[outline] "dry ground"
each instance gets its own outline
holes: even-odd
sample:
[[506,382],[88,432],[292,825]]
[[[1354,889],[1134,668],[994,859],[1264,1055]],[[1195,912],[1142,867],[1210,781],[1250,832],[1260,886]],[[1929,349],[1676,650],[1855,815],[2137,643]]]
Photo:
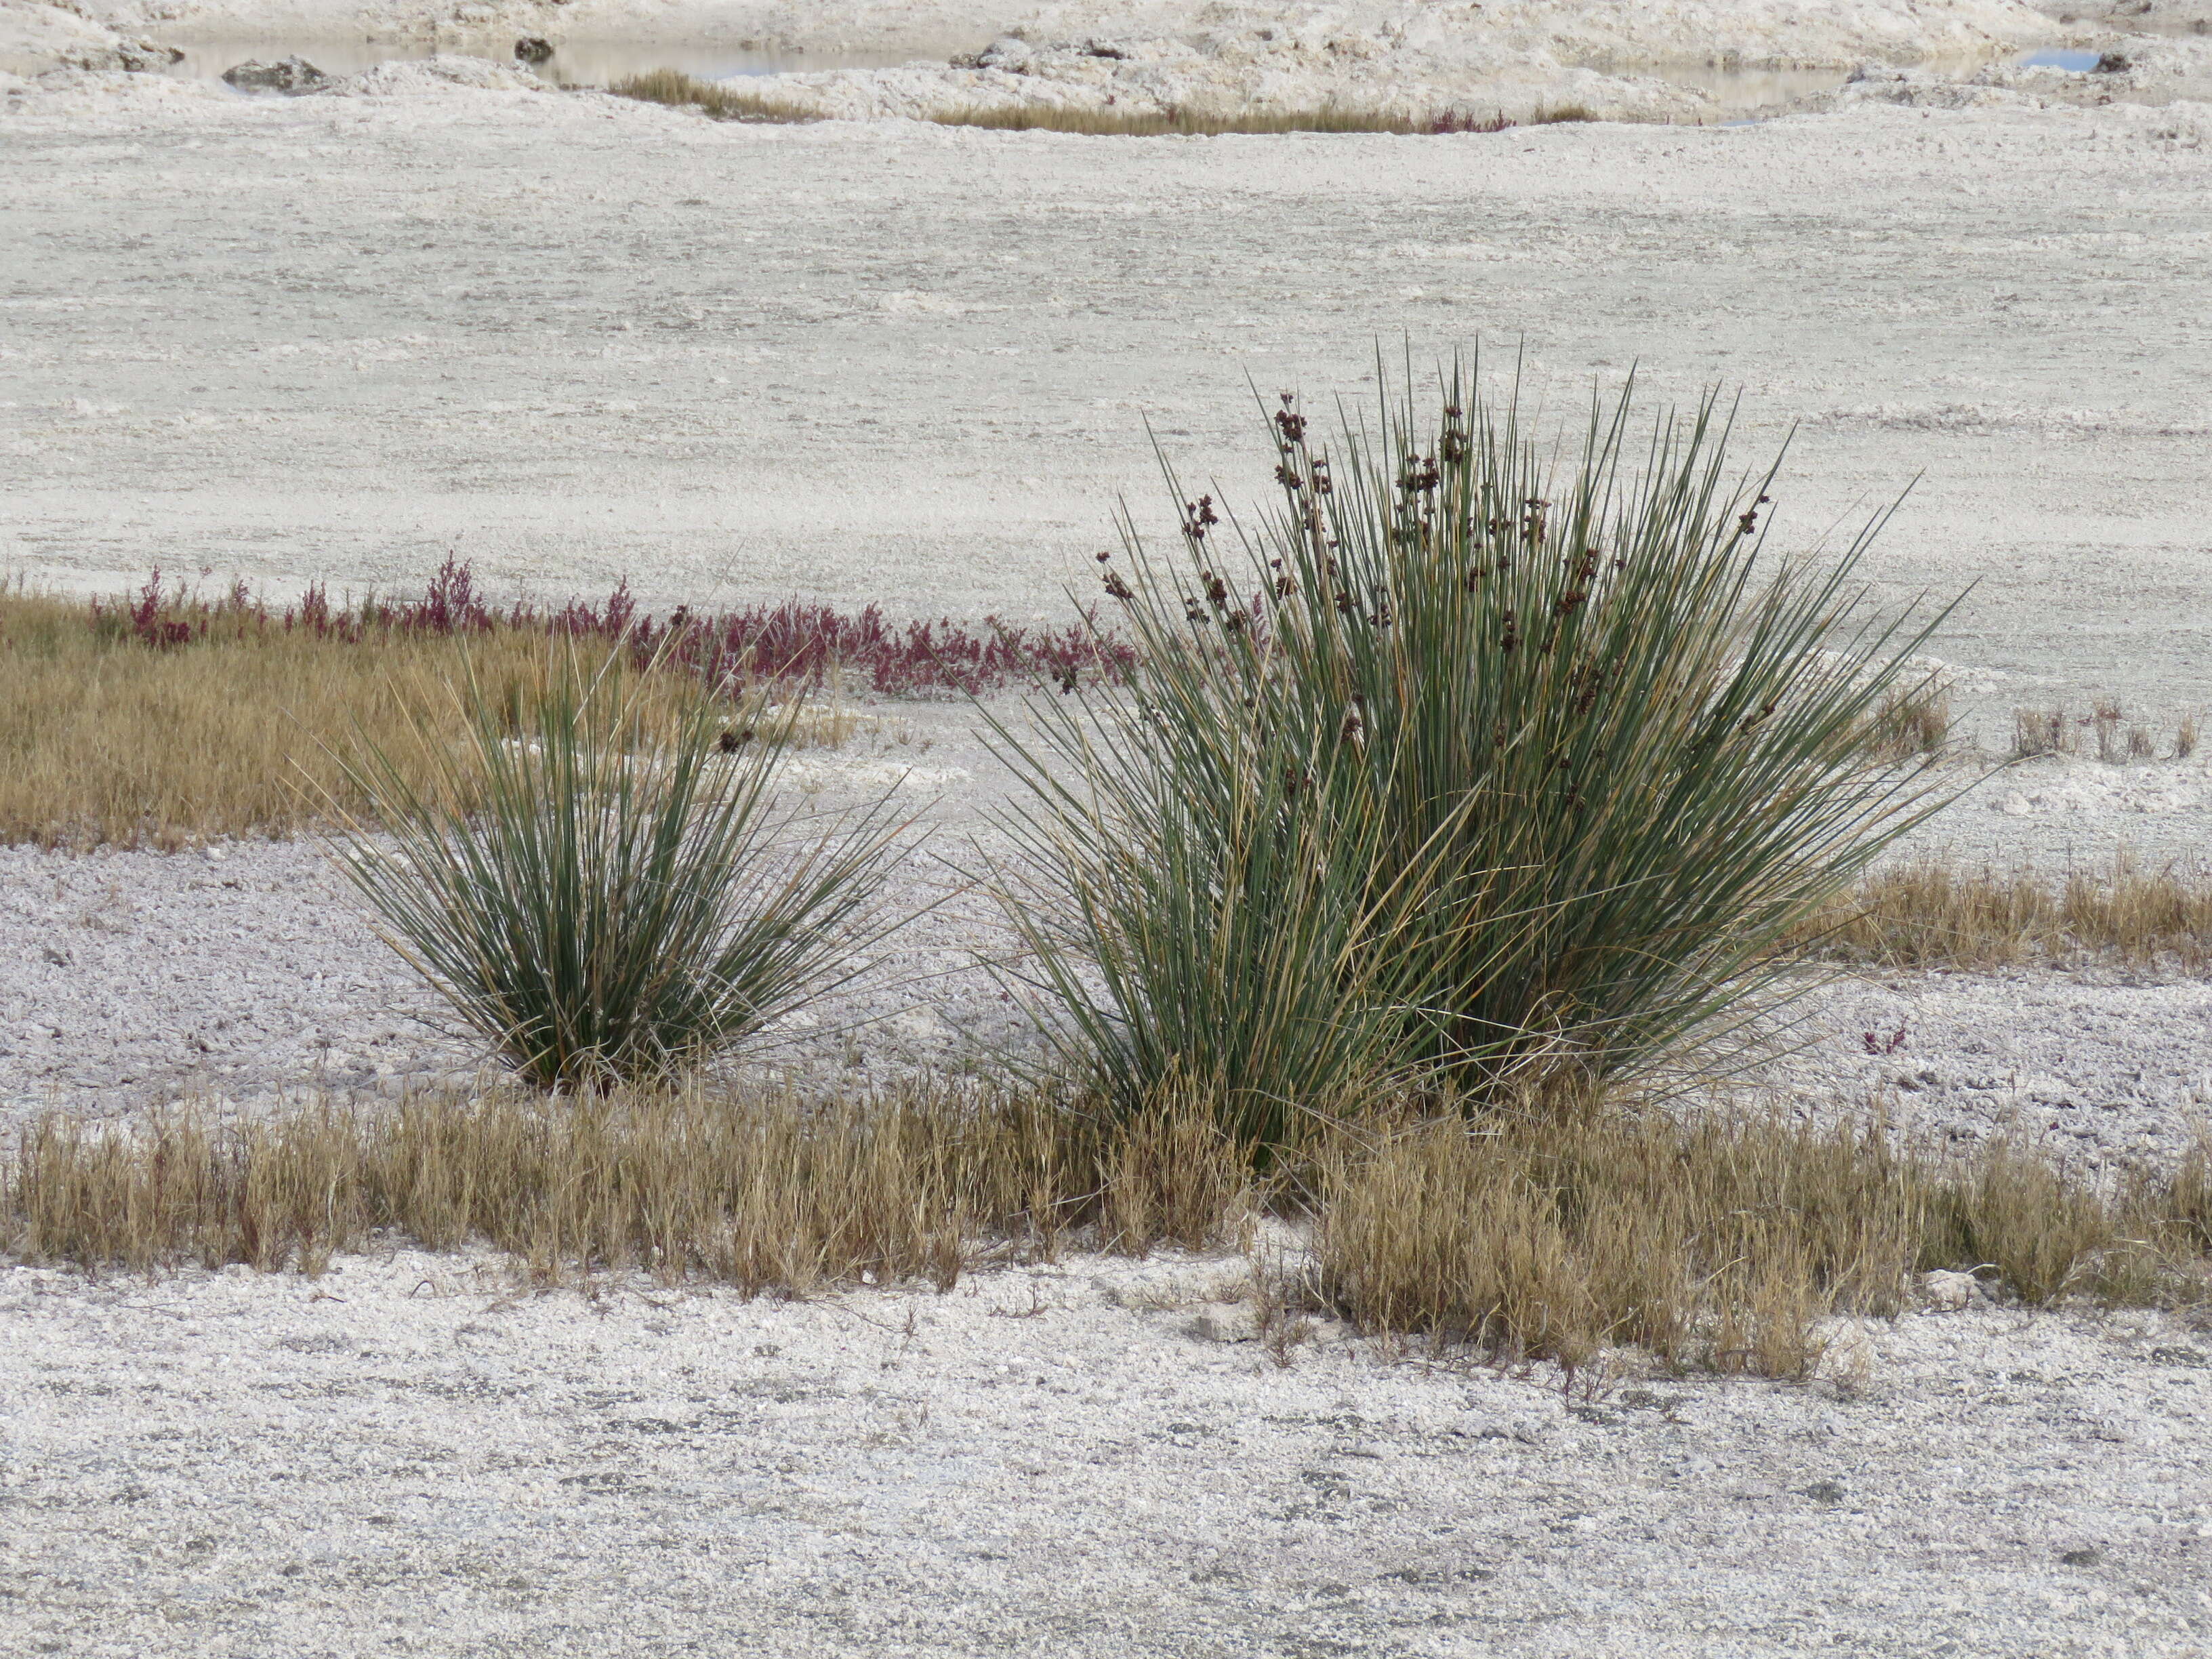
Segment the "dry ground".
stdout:
[[[1802,418],[1785,522],[1806,533],[1928,471],[1874,566],[1889,592],[1981,583],[1941,647],[1970,709],[2112,691],[2160,720],[2204,701],[2207,321],[2191,306],[2212,225],[2203,110],[1869,109],[1727,131],[1583,126],[1488,137],[1123,142],[902,128],[744,129],[589,97],[515,93],[249,103],[99,80],[0,101],[0,452],[12,467],[0,560],[78,584],[121,589],[148,569],[413,586],[455,545],[486,574],[556,596],[632,581],[663,599],[808,596],[926,611],[1057,612],[1121,488],[1152,501],[1142,422],[1241,497],[1263,483],[1243,381],[1355,386],[1374,343],[1516,342],[1559,408],[1636,362],[1660,392],[1741,381],[1754,442]],[[1128,1291],[1177,1275],[1214,1295],[1234,1258],[978,1275],[947,1299],[875,1292],[788,1305],[618,1288],[520,1297],[499,1271],[398,1251],[318,1282],[221,1275],[98,1282],[21,1268],[0,1276],[0,1647],[70,1654],[428,1653],[1716,1654],[2195,1655],[2207,1649],[2205,1338],[2159,1319],[1972,1310],[1875,1326],[1812,1389],[1625,1377],[1600,1399],[1565,1398],[1554,1377],[1434,1370],[1331,1340],[1281,1370],[1254,1346],[1194,1338],[1195,1305],[1136,1312]],[[165,863],[9,854],[10,1022],[52,1053],[5,1056],[12,1104],[215,1066],[378,1076],[370,1042],[403,1009],[356,927],[322,921],[310,851]],[[2203,986],[2101,987],[2022,975],[1916,1017],[1905,1051],[1941,1079],[2056,1078],[2076,1120],[2169,1124],[2209,1060]],[[2051,848],[2134,800],[2180,844],[2203,823],[2196,778],[2103,781],[2067,762],[1954,821],[1969,851],[2016,817]],[[1902,978],[1869,988],[1869,1027],[1948,988]],[[187,1039],[245,998],[264,1023],[192,1050]],[[924,1002],[912,1049],[957,1054]],[[90,1062],[42,1023],[49,988]],[[940,748],[931,794],[975,769]],[[1864,1053],[1853,1005],[1830,1035]]]
[[404,1253],[350,1261],[326,1280],[197,1274],[153,1284],[18,1270],[0,1277],[0,1404],[9,1437],[0,1647],[75,1656],[437,1654],[1073,1655],[1111,1659],[1590,1656],[1676,1659],[1784,1653],[2182,1659],[2212,1646],[2207,1339],[2158,1320],[1963,1311],[1871,1326],[1839,1389],[1624,1376],[1595,1400],[1485,1370],[1434,1369],[1329,1336],[1281,1370],[1255,1345],[1191,1335],[1200,1314],[1233,1338],[1238,1310],[1205,1301],[1237,1274],[1234,1258],[1096,1261],[968,1279],[950,1296],[862,1293],[794,1305],[625,1288],[531,1297],[462,1261]]
[[1980,586],[1941,646],[2004,711],[2045,690],[2117,692],[2154,716],[2198,696],[2209,590],[2202,396],[2212,343],[2193,292],[2212,225],[2212,151],[2200,108],[1862,110],[1730,130],[1585,125],[1425,141],[1376,136],[1127,142],[879,125],[757,129],[586,94],[481,93],[258,101],[103,84],[12,100],[0,185],[0,450],[13,464],[0,562],[114,588],[155,566],[270,581],[414,586],[455,546],[497,584],[596,593],[623,574],[664,601],[805,595],[924,611],[1062,613],[1065,583],[1087,583],[1115,491],[1156,502],[1144,427],[1241,500],[1266,483],[1244,380],[1358,391],[1376,344],[1526,349],[1528,372],[1567,413],[1591,378],[1640,370],[1656,394],[1742,383],[1750,450],[1799,422],[1783,525],[1803,538],[1925,476],[1874,564],[1892,592]]

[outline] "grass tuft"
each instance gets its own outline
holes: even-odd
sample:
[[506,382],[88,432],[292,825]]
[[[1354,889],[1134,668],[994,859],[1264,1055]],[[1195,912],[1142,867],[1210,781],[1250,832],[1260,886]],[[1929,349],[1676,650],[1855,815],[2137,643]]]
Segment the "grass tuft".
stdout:
[[1437,1121],[1401,1126],[1325,1173],[1313,1252],[1313,1285],[1321,1300],[1370,1331],[1420,1331],[1505,1359],[1546,1358],[1577,1370],[1614,1345],[1640,1347],[1670,1366],[1802,1378],[1820,1362],[1823,1322],[1836,1315],[1894,1316],[1915,1299],[1917,1274],[1934,1269],[1976,1272],[1993,1295],[2039,1305],[2079,1295],[2108,1304],[2200,1304],[2208,1294],[2205,1188],[2212,1146],[2203,1141],[2166,1177],[2132,1169],[2102,1179],[2068,1170],[2029,1147],[2003,1139],[1961,1157],[1899,1143],[1877,1119],[1819,1127],[1765,1115],[1680,1118],[1647,1115],[1504,1116],[1478,1131]]
[[1369,1330],[1419,1330],[1505,1358],[1545,1358],[1579,1369],[1611,1346],[1642,1346],[1668,1365],[1789,1376],[1807,1375],[1820,1358],[1816,1324],[1838,1308],[1881,1316],[1897,1312],[1910,1295],[1925,1200],[1911,1163],[1893,1154],[1877,1131],[1812,1129],[1765,1118],[1707,1121],[1689,1127],[1657,1114],[1639,1121],[1583,1115],[1536,1121],[1510,1119],[1486,1133],[1434,1122],[1392,1133],[1375,1155],[1331,1172],[1316,1253],[1317,1282],[1327,1301]]
[[1597,407],[1562,459],[1527,430],[1514,398],[1492,401],[1455,367],[1431,410],[1386,392],[1376,428],[1346,422],[1332,452],[1286,393],[1269,418],[1280,504],[1250,530],[1178,488],[1182,546],[1163,557],[1127,527],[1124,559],[1103,574],[1138,655],[1122,683],[1036,703],[1031,736],[995,721],[998,742],[1028,793],[1007,825],[1040,878],[1001,884],[1036,964],[1030,988],[1068,1017],[1069,1057],[1107,1097],[1134,1102],[1177,1076],[1216,1093],[1244,1139],[1292,1139],[1300,1115],[1436,1070],[1468,1099],[1547,1077],[1633,1075],[1732,1025],[1783,974],[1776,950],[1936,801],[1924,768],[1889,765],[1910,658],[1931,629],[1869,615],[1851,576],[1868,534],[1827,564],[1777,562],[1762,551],[1766,477],[1730,483],[1726,418],[1712,400],[1632,440],[1628,397]]
[[[1539,107],[1524,122],[1510,119],[1500,112],[1486,116],[1455,106],[1431,113],[1415,113],[1395,106],[1330,103],[1308,108],[1281,109],[1249,106],[1231,110],[1172,106],[1153,108],[1028,103],[975,105],[941,110],[922,118],[938,125],[1011,131],[1046,131],[1099,137],[1201,137],[1305,133],[1361,133],[1433,136],[1496,133],[1520,125],[1588,122],[1598,118],[1580,104]],[[807,123],[830,118],[817,107],[667,69],[625,78],[605,89],[615,95],[679,107],[696,107],[713,119],[749,122]]]
[[1818,1127],[1765,1115],[1503,1114],[1476,1127],[1462,1117],[1369,1113],[1317,1133],[1271,1192],[1254,1188],[1248,1149],[1224,1137],[1205,1098],[1182,1093],[1126,1118],[1044,1093],[917,1088],[866,1103],[634,1090],[562,1103],[516,1091],[420,1097],[381,1112],[326,1107],[229,1122],[183,1109],[126,1127],[52,1115],[31,1126],[0,1175],[0,1246],[15,1259],[150,1273],[232,1263],[319,1273],[335,1255],[410,1239],[434,1250],[489,1244],[542,1284],[620,1270],[793,1297],[859,1282],[951,1285],[972,1268],[1003,1259],[1057,1260],[1070,1249],[1242,1249],[1260,1262],[1255,1223],[1271,1203],[1301,1242],[1250,1276],[1270,1353],[1289,1365],[1316,1310],[1336,1314],[1373,1337],[1413,1336],[1500,1361],[1550,1360],[1577,1371],[1626,1346],[1668,1366],[1800,1379],[1819,1368],[1830,1317],[1893,1315],[1915,1304],[1922,1271],[1971,1270],[1998,1300],[2198,1306],[2212,1284],[2212,1159],[2203,1144],[2164,1177],[2130,1170],[2097,1180],[2010,1142],[1956,1155],[1902,1145],[1875,1120]]
[[1950,742],[1954,721],[1951,695],[1944,685],[1932,681],[1886,692],[1868,721],[1863,740],[1867,752],[1877,763],[1905,764],[1929,760],[1944,754]]
[[[864,921],[902,828],[889,818],[890,799],[828,830],[794,837],[802,809],[776,809],[771,793],[792,715],[753,720],[760,741],[737,743],[714,708],[696,702],[670,717],[650,696],[665,673],[625,674],[570,641],[547,647],[553,662],[526,696],[489,684],[469,661],[435,714],[410,718],[411,752],[431,754],[428,778],[368,737],[340,760],[349,793],[368,802],[366,818],[345,817],[342,867],[368,901],[391,942],[518,1074],[546,1089],[599,1088],[667,1076],[703,1062],[849,976],[849,952],[880,931]],[[438,750],[429,732],[458,724],[466,737],[458,746]]]
[[2020,708],[2014,710],[2014,732],[2013,751],[2015,758],[2028,759],[2050,755],[2072,752],[2072,732],[2066,714],[2061,707],[2046,709]]

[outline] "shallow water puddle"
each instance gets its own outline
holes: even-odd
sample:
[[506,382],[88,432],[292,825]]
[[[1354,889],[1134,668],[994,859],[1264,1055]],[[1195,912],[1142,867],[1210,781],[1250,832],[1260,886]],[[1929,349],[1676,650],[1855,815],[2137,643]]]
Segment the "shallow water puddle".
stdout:
[[2095,51],[2072,49],[2046,49],[2028,52],[2016,61],[2021,68],[2053,68],[2069,71],[2088,72],[2096,70],[2104,58],[2104,54]]
[[1844,82],[1846,71],[1837,70],[1745,70],[1686,64],[1629,66],[1618,70],[1622,76],[1652,79],[1711,94],[1725,112],[1737,112],[1782,106],[1836,89]]

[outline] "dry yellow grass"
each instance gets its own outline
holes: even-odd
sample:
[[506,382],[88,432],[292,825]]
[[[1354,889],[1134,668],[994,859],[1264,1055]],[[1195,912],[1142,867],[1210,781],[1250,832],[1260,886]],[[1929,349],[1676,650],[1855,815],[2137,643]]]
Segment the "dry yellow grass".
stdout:
[[664,69],[627,77],[605,88],[616,95],[679,107],[696,106],[714,119],[789,124],[800,124],[825,118],[812,108],[696,77],[678,70]]
[[1916,1165],[1891,1153],[1879,1133],[1796,1129],[1765,1118],[1683,1125],[1657,1115],[1636,1123],[1588,1116],[1509,1124],[1484,1135],[1431,1121],[1389,1133],[1377,1151],[1330,1169],[1315,1256],[1319,1292],[1370,1330],[1418,1330],[1511,1357],[1547,1358],[1579,1368],[1613,1344],[1644,1346],[1667,1364],[1779,1376],[1804,1375],[1819,1358],[1814,1322],[1839,1307],[1882,1316],[1902,1305],[1918,1257],[1928,1199]]
[[[1516,125],[1584,122],[1596,118],[1581,105],[1541,107],[1521,122],[1453,111],[1439,115],[1417,115],[1397,107],[1330,104],[1304,109],[1153,109],[1033,105],[981,105],[941,111],[926,118],[935,124],[1014,131],[1040,131],[1098,137],[1194,137],[1303,133],[1437,134],[1499,131]],[[625,78],[605,88],[616,95],[681,107],[696,107],[714,119],[799,124],[828,118],[813,107],[665,69]]]
[[1922,1271],[1981,1270],[1992,1287],[2034,1304],[2076,1295],[2124,1304],[2202,1300],[2212,1243],[2212,1146],[2201,1144],[2174,1170],[2091,1179],[2003,1141],[1963,1156],[1899,1145],[1875,1119],[1816,1127],[1769,1115],[1633,1117],[1585,1113],[1464,1126],[1431,1121],[1392,1128],[1350,1154],[1333,1149],[1320,1184],[1312,1282],[1320,1299],[1372,1332],[1417,1330],[1508,1358],[1547,1358],[1576,1369],[1616,1344],[1642,1347],[1669,1365],[1784,1376],[1807,1376],[1820,1360],[1820,1322],[1834,1314],[1893,1315],[1908,1302]]
[[691,1091],[556,1098],[516,1091],[477,1097],[423,1097],[381,1113],[328,1106],[226,1123],[186,1109],[128,1129],[50,1115],[21,1136],[1,1209],[6,1248],[21,1257],[149,1271],[193,1263],[319,1271],[331,1255],[393,1231],[437,1249],[479,1240],[514,1255],[542,1280],[605,1269],[641,1268],[672,1281],[694,1277],[791,1295],[866,1275],[951,1285],[977,1255],[1012,1249],[1051,1259],[1079,1230],[1097,1248],[1139,1254],[1164,1241],[1195,1249],[1235,1238],[1255,1212],[1248,1161],[1194,1109],[1162,1110],[1121,1127],[1030,1094],[916,1091],[880,1100],[817,1106],[784,1097],[730,1100]]
[[2019,759],[2091,753],[2105,763],[2189,759],[2198,742],[2198,721],[2194,713],[2182,714],[2165,745],[2153,727],[2129,719],[2121,703],[2109,697],[2093,699],[2087,714],[2076,715],[2063,704],[2046,708],[2019,707],[2014,710],[2013,758]]
[[1870,757],[1881,764],[1900,764],[1939,756],[1949,743],[1954,717],[1950,693],[1941,685],[1926,685],[1886,695],[1863,735]]
[[2104,958],[2137,966],[2165,963],[2198,971],[2212,960],[2212,876],[2190,866],[2171,866],[2149,870],[2123,856],[2103,875],[2075,870],[2056,882],[2029,868],[1967,872],[1946,863],[1926,860],[1878,872],[1827,908],[1808,929],[1806,948],[1830,957],[1892,967],[1992,968],[2039,961],[2063,966]]
[[[362,811],[336,757],[362,733],[416,775],[429,775],[429,746],[462,741],[466,715],[452,691],[465,659],[473,659],[484,685],[511,702],[544,684],[554,647],[542,630],[500,629],[465,637],[371,628],[357,641],[276,627],[215,626],[206,638],[158,649],[117,627],[95,627],[83,602],[0,592],[0,842],[76,846],[106,843],[168,848],[216,836],[291,833],[321,816],[325,801]],[[706,692],[696,682],[672,672],[656,676],[653,693],[671,717]],[[799,725],[799,740],[835,744],[850,733],[851,716],[827,708]],[[410,706],[425,714],[420,731],[404,716]],[[608,647],[580,646],[602,660]]]
[[1877,1122],[1813,1127],[1762,1115],[1682,1121],[1659,1112],[1371,1119],[1323,1129],[1271,1194],[1254,1187],[1249,1150],[1224,1140],[1205,1102],[1180,1099],[1118,1127],[1066,1102],[1018,1092],[919,1091],[886,1099],[811,1106],[787,1098],[730,1100],[694,1091],[562,1101],[520,1094],[421,1098],[379,1114],[326,1108],[232,1124],[184,1111],[126,1129],[52,1115],[23,1134],[0,1188],[0,1241],[16,1258],[154,1271],[193,1263],[319,1271],[334,1253],[402,1236],[435,1249],[489,1243],[545,1283],[614,1268],[792,1296],[865,1279],[950,1285],[975,1264],[1007,1256],[1053,1258],[1073,1245],[1140,1255],[1158,1245],[1252,1247],[1254,1222],[1268,1200],[1307,1229],[1306,1256],[1253,1275],[1272,1349],[1288,1364],[1307,1310],[1336,1312],[1370,1334],[1413,1334],[1497,1359],[1549,1359],[1576,1370],[1613,1346],[1638,1346],[1669,1366],[1800,1377],[1818,1365],[1824,1316],[1895,1312],[1926,1268],[1978,1269],[1993,1289],[2033,1304],[2076,1295],[2134,1304],[2201,1300],[2212,1245],[2212,1160],[2202,1146],[2176,1169],[2092,1181],[2007,1144],[1960,1157],[1899,1146]]

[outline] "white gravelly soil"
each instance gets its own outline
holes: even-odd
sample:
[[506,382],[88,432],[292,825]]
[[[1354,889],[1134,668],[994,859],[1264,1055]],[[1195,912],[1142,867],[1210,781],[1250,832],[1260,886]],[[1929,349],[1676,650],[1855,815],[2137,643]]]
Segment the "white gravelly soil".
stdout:
[[[2212,1650],[2212,1341],[2158,1318],[1929,1313],[1843,1335],[1828,1363],[1852,1388],[1620,1376],[1594,1398],[1488,1371],[1400,1362],[1329,1331],[1279,1369],[1260,1346],[1194,1337],[1198,1313],[1234,1336],[1239,1310],[1206,1304],[1233,1280],[1233,1261],[1086,1261],[970,1277],[948,1295],[866,1292],[792,1305],[651,1289],[519,1296],[452,1257],[354,1258],[323,1280],[193,1274],[151,1285],[19,1270],[0,1276],[0,1408],[8,1441],[0,1644],[9,1653],[332,1655],[1073,1655],[1099,1659],[1431,1656],[2002,1655],[2184,1659]],[[1117,1304],[1180,1284],[1191,1305],[1143,1313]]]
[[[473,1076],[484,1054],[368,924],[361,904],[314,840],[234,843],[177,854],[105,850],[84,856],[1,848],[0,1126],[52,1107],[105,1115],[184,1098],[260,1108],[313,1095],[385,1097]],[[2010,1129],[2092,1160],[2170,1152],[2189,1142],[2212,1102],[2212,983],[2168,971],[2033,968],[2001,974],[1869,972],[1832,979],[1791,1010],[1745,1083],[1826,1113],[1882,1099],[1903,1126],[1939,1137],[1975,1139]],[[789,760],[788,784],[828,812],[892,789],[914,831],[882,901],[890,913],[919,917],[875,952],[866,975],[781,1028],[738,1069],[829,1091],[863,1088],[919,1071],[959,1073],[1006,1053],[1036,1053],[1036,1031],[987,964],[1011,960],[1019,943],[975,877],[1012,852],[991,819],[1012,801],[1004,769],[975,733],[977,715],[960,705],[884,704],[842,751],[805,750]],[[1931,825],[1920,840],[1967,866],[2029,858],[2047,875],[2102,865],[2122,846],[2179,854],[2203,834],[2203,812],[2185,776],[2201,762],[2136,770],[2064,758],[2029,768],[2038,796],[2077,803],[2059,818],[2003,812],[2002,776]],[[2124,803],[2146,793],[2186,802],[2159,815],[2128,811]]]
[[[454,550],[494,588],[558,599],[629,580],[659,605],[803,596],[910,613],[1063,617],[1120,490],[1162,522],[1145,428],[1240,501],[1266,485],[1246,383],[1364,393],[1375,346],[1513,348],[1555,411],[1637,366],[1656,396],[1741,384],[1747,454],[1799,423],[1777,523],[1792,546],[1922,480],[1869,566],[1886,598],[1978,586],[1937,641],[1971,732],[2001,749],[2014,707],[2110,694],[2162,734],[2208,702],[2212,329],[2201,301],[2212,217],[2211,51],[2182,28],[2096,77],[1937,55],[2107,40],[2114,27],[2003,3],[1516,7],[1480,26],[1370,4],[1299,13],[1165,5],[1107,15],[1088,0],[1007,17],[945,4],[576,6],[0,1],[0,568],[80,590],[135,586],[149,568],[270,588],[414,586]],[[1842,1330],[1806,1386],[1435,1366],[1324,1330],[1284,1368],[1236,1332],[1237,1257],[977,1271],[945,1297],[877,1288],[788,1304],[632,1285],[520,1293],[497,1263],[393,1249],[313,1280],[192,1273],[153,1281],[0,1270],[0,1653],[85,1656],[643,1655],[1499,1656],[1973,1655],[2191,1659],[2212,1650],[2212,1337],[2167,1317],[1970,1309]],[[313,1089],[386,1096],[473,1063],[306,843],[176,854],[0,853],[0,1125],[45,1107],[123,1115],[185,1093],[257,1108]],[[754,128],[539,85],[506,58],[517,32],[580,38],[597,28],[776,50],[976,49],[1018,24],[1034,46],[981,68],[828,77],[817,96],[868,110],[980,85],[1048,99],[1211,84],[1291,95],[1365,86],[1339,61],[1486,58],[1524,93],[1583,87],[1653,112],[1695,102],[1634,78],[1676,39],[1773,66],[1880,60],[1814,113],[1741,129],[1589,125],[1458,137],[1103,141],[877,123]],[[1883,1091],[1917,1127],[1971,1136],[2010,1123],[2092,1158],[2172,1148],[2212,1094],[2212,988],[2198,979],[2037,973],[1848,979],[1808,1006],[1805,1048],[1759,1079],[1826,1109]],[[2212,803],[2203,760],[2039,762],[1990,781],[1915,843],[1962,860],[2100,867],[2119,848],[2195,857]],[[972,894],[946,903],[775,1062],[847,1085],[1024,1040],[977,957],[1006,941]],[[96,67],[156,59],[163,31],[210,40],[277,21],[416,42],[473,30],[501,60],[380,68],[324,97],[269,99]],[[834,799],[896,775],[956,854],[998,787],[956,711],[915,709],[808,774]],[[893,896],[923,903],[957,882],[916,858]]]

